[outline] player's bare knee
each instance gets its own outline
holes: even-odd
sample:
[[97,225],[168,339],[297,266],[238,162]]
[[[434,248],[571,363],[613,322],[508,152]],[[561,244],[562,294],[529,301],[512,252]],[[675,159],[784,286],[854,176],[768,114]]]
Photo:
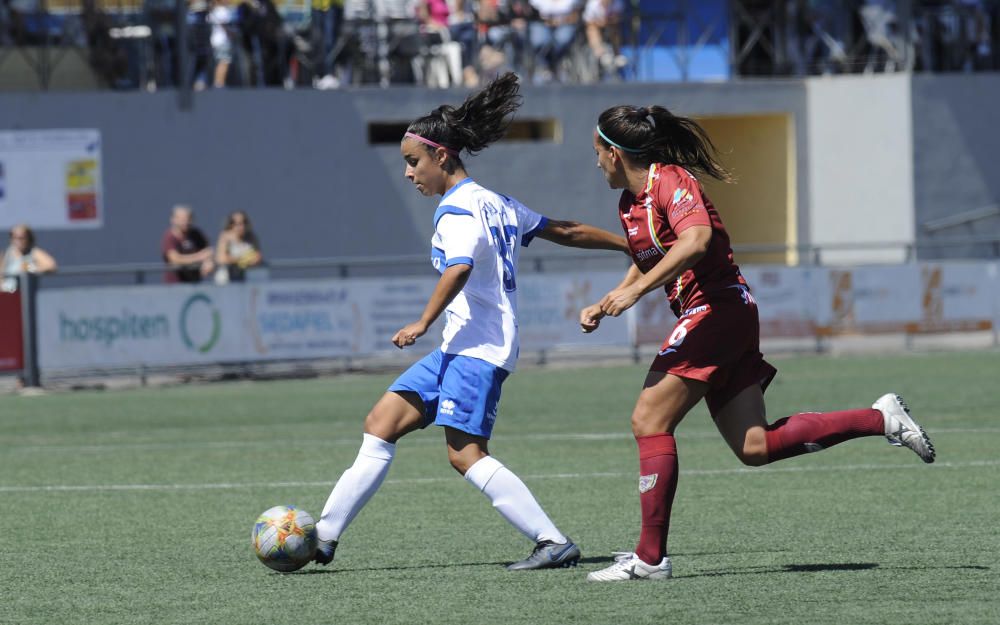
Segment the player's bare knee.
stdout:
[[395,443],[406,432],[400,428],[400,423],[383,412],[375,408],[365,417],[364,432],[370,434],[390,443]]
[[736,455],[744,465],[751,466],[763,466],[769,462],[766,436],[763,429],[754,427],[746,430],[743,436],[742,445],[738,446],[731,440],[730,444]]
[[743,464],[750,466],[762,466],[769,463],[766,439],[748,434],[741,449],[736,454]]
[[745,447],[737,453],[737,456],[744,465],[756,467],[762,466],[768,464],[768,456],[766,447],[762,448],[755,447],[749,448]]
[[473,458],[456,450],[449,448],[448,453],[448,458],[451,465],[458,473],[464,476],[465,474],[478,459]]

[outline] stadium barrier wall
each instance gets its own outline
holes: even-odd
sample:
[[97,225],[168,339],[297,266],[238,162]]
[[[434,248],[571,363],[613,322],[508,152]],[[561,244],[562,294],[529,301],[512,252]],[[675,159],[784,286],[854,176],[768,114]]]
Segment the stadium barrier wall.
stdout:
[[[437,282],[432,278],[399,278],[291,281],[221,286],[172,286],[160,285],[79,289],[54,289],[38,294],[39,359],[44,370],[105,369],[299,359],[321,359],[363,356],[394,350],[390,340],[396,331],[419,317]],[[538,350],[576,344],[629,345],[627,324],[618,324],[591,338],[583,336],[575,322],[580,308],[594,301],[621,281],[621,273],[612,272],[581,277],[562,275],[525,276],[518,281],[522,349]],[[443,316],[428,332],[431,344],[437,341],[443,326]]]
[[13,371],[20,370],[24,367],[23,346],[22,303],[20,291],[8,292],[0,291],[0,371]]
[[[44,372],[247,362],[277,360],[348,358],[394,351],[390,338],[400,328],[418,318],[437,281],[431,278],[312,280],[217,286],[138,285],[126,287],[42,290],[37,297],[38,360]],[[750,266],[743,269],[760,305],[763,338],[807,338],[819,340],[829,336],[899,332],[910,334],[993,330],[1000,326],[1000,264],[993,262],[956,262],[857,267],[847,269]],[[625,348],[660,344],[676,321],[661,297],[647,297],[623,319],[606,319],[598,333],[582,335],[577,324],[579,311],[618,284],[622,273],[610,271],[585,274],[532,274],[518,280],[521,352],[603,345]],[[428,346],[437,343],[443,319],[428,331]]]

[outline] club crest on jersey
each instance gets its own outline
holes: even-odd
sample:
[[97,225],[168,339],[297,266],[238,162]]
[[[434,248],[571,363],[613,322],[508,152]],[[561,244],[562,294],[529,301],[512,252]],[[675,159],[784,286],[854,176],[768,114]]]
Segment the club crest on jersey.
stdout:
[[641,475],[639,479],[639,490],[640,494],[648,492],[655,487],[658,478],[658,474],[651,474],[649,475]]

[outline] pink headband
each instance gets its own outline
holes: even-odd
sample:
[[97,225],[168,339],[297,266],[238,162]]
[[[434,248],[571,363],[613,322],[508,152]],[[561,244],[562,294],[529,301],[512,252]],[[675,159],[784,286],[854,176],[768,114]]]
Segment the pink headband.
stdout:
[[447,152],[455,157],[459,157],[459,151],[452,149],[421,136],[411,132],[406,132],[404,136],[418,141],[435,148],[442,148]]

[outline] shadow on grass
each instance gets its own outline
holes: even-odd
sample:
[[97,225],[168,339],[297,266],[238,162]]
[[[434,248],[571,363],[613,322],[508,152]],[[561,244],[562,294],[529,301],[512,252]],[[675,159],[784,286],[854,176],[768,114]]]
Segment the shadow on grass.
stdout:
[[[736,576],[782,573],[805,573],[839,571],[860,571],[880,568],[888,570],[990,570],[990,567],[982,565],[909,567],[894,566],[882,567],[877,563],[836,563],[790,564],[770,566],[744,567],[675,576],[681,579],[686,578]],[[512,562],[459,562],[443,564],[423,564],[404,566],[391,566],[341,569],[335,568],[307,568],[287,573],[273,572],[274,575],[297,575],[338,574],[435,569],[447,569],[471,567],[505,567]],[[610,560],[606,557],[580,558],[579,564],[607,564]]]
[[443,564],[434,564],[428,563],[415,565],[401,566],[396,565],[390,566],[341,569],[335,568],[309,568],[287,573],[274,572],[278,575],[300,575],[323,574],[355,573],[366,572],[400,571],[411,570],[442,569],[494,566],[505,567],[512,563],[509,561],[502,562],[459,562]]
[[913,566],[892,566],[884,567],[877,563],[863,562],[861,563],[826,563],[804,564],[788,564],[776,566],[743,567],[725,570],[711,571],[689,575],[681,575],[675,577],[684,578],[734,576],[782,573],[804,573],[842,571],[862,571],[880,568],[886,570],[990,570],[989,566],[973,565],[947,566],[927,566],[923,567]]

